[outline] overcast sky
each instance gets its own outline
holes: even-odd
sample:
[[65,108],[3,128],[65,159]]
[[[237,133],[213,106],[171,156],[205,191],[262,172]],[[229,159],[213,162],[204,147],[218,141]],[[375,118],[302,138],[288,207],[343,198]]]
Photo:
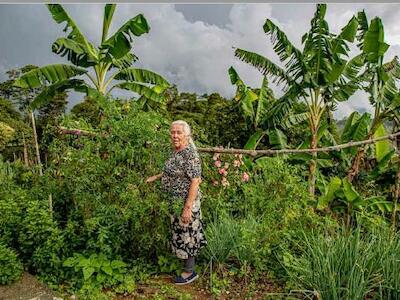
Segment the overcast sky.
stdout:
[[[231,85],[227,71],[230,66],[234,66],[247,85],[259,88],[262,79],[258,71],[235,58],[233,46],[256,52],[277,61],[268,36],[262,31],[262,26],[267,18],[272,19],[288,36],[293,43],[300,48],[300,37],[307,31],[315,9],[315,4],[285,4],[259,3],[257,4],[118,4],[114,18],[110,33],[117,29],[126,21],[139,13],[144,14],[151,28],[150,33],[135,39],[133,50],[140,60],[135,66],[150,69],[164,76],[169,82],[177,85],[179,91],[194,92],[199,94],[217,92],[230,99],[235,93],[235,88]],[[51,52],[51,44],[59,37],[64,36],[63,25],[56,25],[44,4],[0,4],[0,81],[6,80],[5,71],[11,68],[21,67],[27,64],[34,64],[40,66],[53,63],[68,63],[64,59]],[[338,32],[357,11],[365,9],[368,19],[378,16],[382,18],[385,28],[385,39],[391,46],[387,54],[388,60],[395,55],[400,55],[400,4],[328,3],[327,20],[333,32]],[[97,44],[99,42],[102,28],[103,4],[65,4],[64,6],[89,40]],[[366,95],[359,92],[346,103],[340,104],[335,114],[335,118],[341,118],[355,110],[364,111],[371,111]],[[81,98],[73,95],[70,107]],[[279,95],[279,89],[274,87],[275,92]]]

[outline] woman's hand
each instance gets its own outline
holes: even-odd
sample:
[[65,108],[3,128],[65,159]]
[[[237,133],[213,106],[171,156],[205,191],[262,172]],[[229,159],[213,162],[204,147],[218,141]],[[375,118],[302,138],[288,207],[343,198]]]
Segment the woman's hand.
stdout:
[[147,178],[145,182],[148,183],[149,183],[153,182],[161,177],[161,174],[157,174],[159,175],[155,175]]
[[192,215],[192,211],[190,207],[186,206],[184,206],[181,217],[182,221],[182,223],[187,224],[191,221]]

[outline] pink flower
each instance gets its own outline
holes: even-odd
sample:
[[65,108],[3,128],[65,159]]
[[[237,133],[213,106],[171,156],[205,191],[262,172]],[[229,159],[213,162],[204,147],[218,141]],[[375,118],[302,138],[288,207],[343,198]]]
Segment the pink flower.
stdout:
[[218,184],[219,184],[217,180],[213,180],[212,183],[214,186],[218,186]]
[[228,170],[227,169],[229,168],[229,164],[227,161],[224,166],[224,169]]
[[242,174],[242,181],[245,182],[249,181],[250,176],[245,172]]
[[219,159],[220,153],[214,153],[213,158],[214,161],[217,161]]
[[221,165],[221,161],[217,160],[218,161],[215,161],[214,165],[218,168],[220,168],[222,164]]
[[221,181],[222,186],[225,187],[229,186],[230,185],[228,180],[225,178],[227,177],[223,177]]
[[223,175],[224,176],[225,176],[229,173],[225,170],[227,169],[222,168],[220,169],[219,170],[219,174]]
[[240,167],[241,163],[239,160],[234,160],[233,163],[234,167],[237,167],[235,168]]

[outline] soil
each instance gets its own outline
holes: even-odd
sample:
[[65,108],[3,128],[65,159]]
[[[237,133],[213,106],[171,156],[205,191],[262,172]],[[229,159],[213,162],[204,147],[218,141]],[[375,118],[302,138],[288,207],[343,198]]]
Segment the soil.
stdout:
[[0,300],[50,300],[63,299],[61,298],[57,298],[56,293],[51,290],[45,285],[39,281],[38,281],[36,277],[26,272],[25,272],[19,280],[12,284],[6,286],[0,285]]
[[[279,293],[283,290],[278,284],[266,280],[259,282],[251,289],[245,281],[231,282],[229,290],[222,291],[219,295],[215,295],[211,294],[206,279],[202,278],[188,285],[179,286],[172,283],[172,277],[168,275],[159,275],[151,278],[144,283],[139,285],[132,294],[119,295],[113,300],[156,299],[163,299],[167,300],[178,299],[206,300],[213,299],[217,300],[240,299],[284,299],[280,297],[266,298],[267,293]],[[0,300],[69,300],[74,298],[67,298],[60,296],[38,280],[35,276],[25,272],[19,281],[7,286],[0,286]]]

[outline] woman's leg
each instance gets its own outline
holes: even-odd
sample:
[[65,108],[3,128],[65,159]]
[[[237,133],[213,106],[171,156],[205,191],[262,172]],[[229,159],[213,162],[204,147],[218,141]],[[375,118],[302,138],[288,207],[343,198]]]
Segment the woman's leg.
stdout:
[[191,273],[195,272],[194,271],[195,265],[195,257],[193,256],[189,256],[188,259],[185,260],[184,268],[184,272]]

